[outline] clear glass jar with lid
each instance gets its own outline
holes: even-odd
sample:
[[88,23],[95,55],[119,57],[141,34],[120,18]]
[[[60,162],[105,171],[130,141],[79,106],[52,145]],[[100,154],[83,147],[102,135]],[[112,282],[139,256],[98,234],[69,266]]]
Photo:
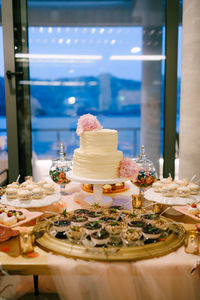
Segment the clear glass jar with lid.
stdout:
[[66,172],[68,172],[72,170],[72,161],[68,160],[66,157],[65,148],[63,144],[60,144],[58,155],[59,155],[58,158],[53,160],[50,169],[49,173],[52,180],[56,183],[60,185],[60,190],[62,194],[67,194],[64,192],[65,186],[65,185],[69,183],[70,181],[66,176]]

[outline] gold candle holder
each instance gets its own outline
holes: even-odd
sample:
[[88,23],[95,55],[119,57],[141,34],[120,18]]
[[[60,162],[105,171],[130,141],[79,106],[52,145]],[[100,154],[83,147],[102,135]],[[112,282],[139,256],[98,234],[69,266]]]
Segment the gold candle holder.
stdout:
[[157,203],[153,205],[153,212],[156,214],[158,214],[162,212],[163,208],[163,204],[161,204]]
[[185,242],[185,252],[191,254],[198,254],[199,249],[197,248],[199,248],[198,233],[197,231],[189,231],[186,233]]
[[26,253],[33,252],[34,249],[32,243],[32,232],[31,230],[27,230],[25,231],[21,231],[19,236],[20,246],[21,252],[25,254]]
[[132,207],[135,208],[141,208],[142,206],[143,201],[143,197],[142,193],[138,193],[140,194],[133,194],[131,195],[132,199]]

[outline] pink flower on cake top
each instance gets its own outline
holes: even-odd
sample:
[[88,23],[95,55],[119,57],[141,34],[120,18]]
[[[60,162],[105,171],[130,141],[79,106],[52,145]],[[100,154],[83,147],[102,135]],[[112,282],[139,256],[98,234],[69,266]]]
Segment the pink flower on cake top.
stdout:
[[100,130],[103,128],[100,124],[96,117],[90,114],[84,114],[86,115],[81,116],[78,121],[78,124],[76,132],[79,137],[83,132],[87,131]]
[[132,180],[136,180],[137,177],[140,170],[140,168],[138,164],[134,162],[131,158],[124,158],[121,162],[119,171],[120,177],[125,178],[131,178]]

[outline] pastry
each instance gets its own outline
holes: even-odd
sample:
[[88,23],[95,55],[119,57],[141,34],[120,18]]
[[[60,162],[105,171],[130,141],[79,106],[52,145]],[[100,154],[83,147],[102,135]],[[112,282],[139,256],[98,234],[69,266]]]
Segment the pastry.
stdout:
[[188,197],[190,194],[190,188],[185,186],[179,186],[181,187],[177,188],[177,195],[181,197]]
[[31,200],[31,197],[32,193],[28,190],[24,189],[20,189],[18,192],[18,196],[20,200],[27,200],[25,201],[30,200]]
[[32,191],[32,198],[35,199],[41,199],[43,196],[43,190],[39,187],[35,187]]
[[197,185],[192,183],[191,182],[188,186],[190,190],[190,194],[195,195],[197,195],[198,194],[200,189],[199,185]]
[[46,195],[50,195],[54,193],[54,186],[51,184],[44,184],[43,187],[44,192]]
[[16,199],[18,195],[18,189],[14,188],[7,188],[6,191],[6,195],[7,199]]

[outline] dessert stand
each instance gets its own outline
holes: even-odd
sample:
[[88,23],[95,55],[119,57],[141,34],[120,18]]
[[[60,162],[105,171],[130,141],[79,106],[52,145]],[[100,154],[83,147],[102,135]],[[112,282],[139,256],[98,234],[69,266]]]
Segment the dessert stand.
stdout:
[[176,196],[172,197],[166,197],[161,194],[162,193],[154,192],[152,188],[149,188],[144,194],[145,199],[149,201],[153,201],[157,203],[171,206],[174,205],[185,205],[190,204],[194,202],[199,202],[200,200],[200,195],[192,195],[189,197],[180,197]]
[[93,203],[97,203],[100,205],[105,207],[113,205],[112,204],[112,198],[107,196],[103,196],[103,185],[106,184],[114,184],[126,181],[128,180],[124,178],[103,179],[91,179],[79,177],[73,174],[73,171],[70,171],[66,173],[66,176],[69,180],[74,181],[79,183],[92,184],[93,184],[93,195],[90,195],[85,198],[85,200],[91,204]]
[[55,191],[52,195],[47,195],[47,196],[40,199],[38,199],[24,200],[24,201],[17,198],[15,199],[7,199],[6,194],[3,195],[1,199],[0,204],[8,205],[20,208],[28,208],[26,209],[32,208],[36,208],[45,207],[57,202],[60,201],[61,197],[60,193],[59,191]]

